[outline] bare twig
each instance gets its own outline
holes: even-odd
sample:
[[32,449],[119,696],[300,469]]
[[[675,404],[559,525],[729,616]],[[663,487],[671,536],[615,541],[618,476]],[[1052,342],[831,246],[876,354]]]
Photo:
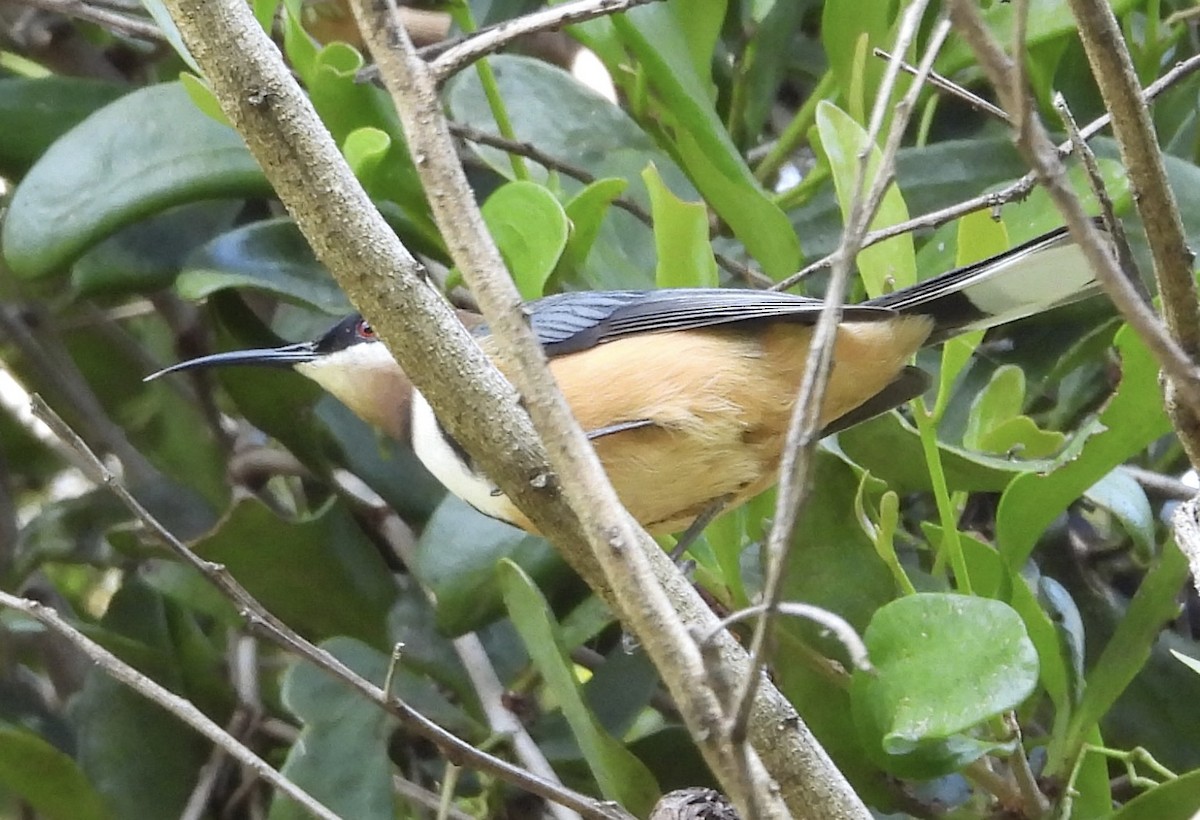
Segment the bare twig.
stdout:
[[[984,194],[900,223],[870,232],[863,240],[862,247],[865,248],[899,235],[916,231],[935,228],[971,213],[982,210],[995,209],[1010,202],[1021,200],[1031,192],[1039,179],[1032,171],[999,191]],[[1167,90],[1200,69],[1200,55],[1194,55],[1176,66],[1142,90],[1141,97],[1143,102],[1150,103]],[[773,286],[772,290],[787,290],[815,271],[830,267],[832,254],[808,265],[798,272]],[[1109,125],[1112,116],[1105,112],[1080,130],[1081,137],[1086,141]],[[1061,156],[1069,156],[1072,149],[1069,140],[1057,146]]]
[[83,0],[16,0],[21,4],[92,23],[115,33],[155,43],[164,41],[165,37],[156,25],[146,18],[111,10],[101,3],[90,3]]
[[[912,109],[927,74],[950,29],[944,19],[937,24],[921,63],[917,79],[892,111],[891,101],[900,67],[893,60],[880,84],[871,118],[859,156],[859,168],[842,239],[833,259],[832,272],[823,310],[815,328],[798,400],[790,423],[782,463],[773,524],[766,547],[768,565],[763,597],[765,609],[757,624],[750,646],[751,671],[741,682],[728,731],[733,743],[739,743],[745,730],[749,701],[760,682],[768,641],[783,594],[787,558],[796,522],[809,493],[814,449],[819,440],[820,411],[832,361],[832,352],[850,271],[874,213],[893,177],[895,158]],[[910,4],[901,18],[894,53],[905,54],[915,37],[928,1]],[[872,152],[889,113],[893,119],[875,179],[866,187]]]
[[[393,789],[403,797],[429,809],[438,810],[441,804],[441,796],[430,791],[409,780],[396,775],[392,778]],[[450,805],[446,813],[447,820],[475,820],[474,816]],[[428,815],[417,814],[416,817],[423,817]]]
[[431,741],[450,757],[533,793],[574,808],[586,817],[602,820],[625,820],[628,816],[552,782],[548,782],[527,771],[479,750],[445,730],[401,701],[393,697],[296,633],[272,615],[229,574],[225,567],[202,559],[181,542],[139,503],[75,433],[40,398],[34,396],[34,411],[51,429],[89,464],[89,478],[109,489],[155,537],[233,602],[247,622],[278,646],[303,658],[339,678],[398,718],[410,730]]
[[[1123,316],[1153,352],[1181,395],[1194,407],[1200,408],[1200,373],[1184,350],[1165,331],[1157,317],[1120,270],[1106,242],[1065,180],[1065,171],[1057,149],[1039,120],[1031,114],[1024,119],[1024,129],[1016,141],[1017,148],[1029,163],[1064,217],[1073,237],[1080,247],[1105,290]],[[957,29],[975,52],[981,64],[1002,97],[1006,108],[1011,110],[1031,105],[1025,91],[1018,99],[1009,99],[1012,62],[992,37],[977,10],[967,0],[950,0],[951,17]]]
[[1045,817],[1050,803],[1039,787],[1036,776],[1032,770],[1024,747],[1020,725],[1015,714],[1008,711],[1003,719],[1015,742],[1015,749],[1006,757],[1022,797],[1023,811],[1026,816]]
[[1131,464],[1125,464],[1119,468],[1132,478],[1149,493],[1165,499],[1185,501],[1197,496],[1197,488],[1193,487],[1176,477],[1160,473]]
[[532,33],[559,29],[568,25],[620,13],[655,0],[575,0],[553,6],[481,29],[460,42],[445,48],[429,65],[435,84],[439,85],[471,63],[502,48],[514,40]]
[[[1006,123],[1012,122],[1007,113],[987,100],[979,96],[935,71],[930,71],[926,81],[930,86],[959,99],[977,110],[990,115]],[[876,47],[873,51],[874,56],[890,61],[895,59],[903,72],[914,76],[919,72],[917,67],[903,60],[896,57],[886,50]]]
[[[230,756],[227,750],[221,745],[214,745],[208,759],[200,769],[199,776],[180,815],[178,820],[198,820],[211,815],[209,801]],[[242,736],[250,722],[250,713],[238,707],[234,712],[225,731],[236,740]]]
[[1105,185],[1096,156],[1082,135],[1064,96],[1056,93],[1052,104],[1059,113],[1067,132],[1074,152],[1081,160],[1089,178],[1090,185],[1100,207],[1105,228],[1111,238],[1117,253],[1119,266],[1146,302],[1150,300],[1149,294],[1145,292],[1140,278],[1137,274],[1137,267],[1123,225],[1116,216],[1114,205]]
[[[779,614],[790,617],[797,617],[812,621],[827,631],[843,645],[854,667],[866,671],[872,669],[866,647],[862,639],[851,625],[835,613],[817,606],[798,602],[781,602],[776,608]],[[763,614],[768,608],[768,604],[759,604],[738,611],[721,620],[719,629],[724,630],[740,622]],[[706,642],[712,639],[713,633],[702,639]]]
[[[460,123],[449,121],[450,132],[463,139],[527,157],[551,171],[556,171],[586,184],[594,182],[597,178],[584,168],[552,156],[528,142],[509,140],[486,131]],[[753,268],[714,250],[714,257],[717,263],[729,273],[742,279],[749,284],[761,287],[771,287],[773,280]],[[629,213],[647,226],[653,228],[653,216],[634,200],[627,197],[618,197],[613,200],[613,205]]]
[[[455,261],[475,295],[498,346],[505,373],[521,393],[525,407],[542,436],[562,494],[579,518],[584,539],[608,583],[622,619],[632,628],[666,683],[703,755],[719,778],[726,779],[734,761],[728,746],[711,730],[721,722],[721,706],[713,692],[697,647],[656,578],[650,555],[663,553],[629,517],[546,366],[545,356],[520,308],[521,299],[485,226],[458,159],[442,113],[432,74],[418,55],[393,13],[379,12],[370,0],[351,3],[357,20],[400,115],[412,154],[422,159],[416,165],[430,197],[433,215]],[[749,749],[747,782],[724,783],[730,796],[748,816],[783,817],[789,813],[756,754]],[[747,811],[750,806],[762,807],[759,815]]]
[[202,734],[298,804],[314,817],[339,820],[338,816],[298,786],[286,778],[205,715],[189,701],[171,692],[89,639],[59,616],[54,610],[35,601],[24,599],[0,590],[0,606],[26,614],[71,642],[112,677],[163,708]]

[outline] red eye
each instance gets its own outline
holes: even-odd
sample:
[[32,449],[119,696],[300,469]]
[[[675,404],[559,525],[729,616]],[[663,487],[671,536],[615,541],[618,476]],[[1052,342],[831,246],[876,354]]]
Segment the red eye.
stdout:
[[376,338],[376,334],[370,324],[364,319],[360,319],[356,327],[356,334],[359,338],[367,340],[372,340]]

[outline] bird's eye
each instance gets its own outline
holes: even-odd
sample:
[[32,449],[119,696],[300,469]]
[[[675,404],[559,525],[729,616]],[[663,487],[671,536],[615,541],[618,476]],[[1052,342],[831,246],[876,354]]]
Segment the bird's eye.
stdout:
[[376,333],[368,322],[364,319],[360,319],[356,326],[355,331],[358,337],[365,340],[374,340],[376,337]]

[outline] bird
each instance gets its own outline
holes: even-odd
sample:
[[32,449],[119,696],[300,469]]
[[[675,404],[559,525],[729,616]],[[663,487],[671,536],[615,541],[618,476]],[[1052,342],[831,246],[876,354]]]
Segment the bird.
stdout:
[[[822,300],[783,292],[730,288],[677,288],[673,289],[565,292],[526,303],[523,310],[547,356],[551,372],[626,508],[652,535],[677,532],[742,503],[773,486]],[[998,255],[842,309],[828,384],[819,415],[822,436],[832,434],[896,408],[927,390],[929,375],[910,363],[916,351],[968,331],[993,327],[1092,296],[1099,289],[1081,248],[1060,228]],[[425,466],[447,489],[484,514],[537,534],[535,525],[485,474],[446,429],[361,314],[346,316],[319,339],[270,348],[217,353],[177,363],[145,378],[198,368],[243,365],[292,367],[338,398],[359,417],[411,447]],[[503,374],[505,362],[486,325],[477,320],[471,333]]]

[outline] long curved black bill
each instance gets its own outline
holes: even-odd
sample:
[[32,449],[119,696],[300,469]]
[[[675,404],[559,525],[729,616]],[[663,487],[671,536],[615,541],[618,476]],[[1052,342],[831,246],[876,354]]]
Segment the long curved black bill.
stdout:
[[314,361],[318,356],[314,342],[301,342],[274,348],[252,349],[213,354],[177,363],[145,377],[142,381],[147,382],[169,373],[202,368],[239,365],[245,366],[290,367],[296,364]]

